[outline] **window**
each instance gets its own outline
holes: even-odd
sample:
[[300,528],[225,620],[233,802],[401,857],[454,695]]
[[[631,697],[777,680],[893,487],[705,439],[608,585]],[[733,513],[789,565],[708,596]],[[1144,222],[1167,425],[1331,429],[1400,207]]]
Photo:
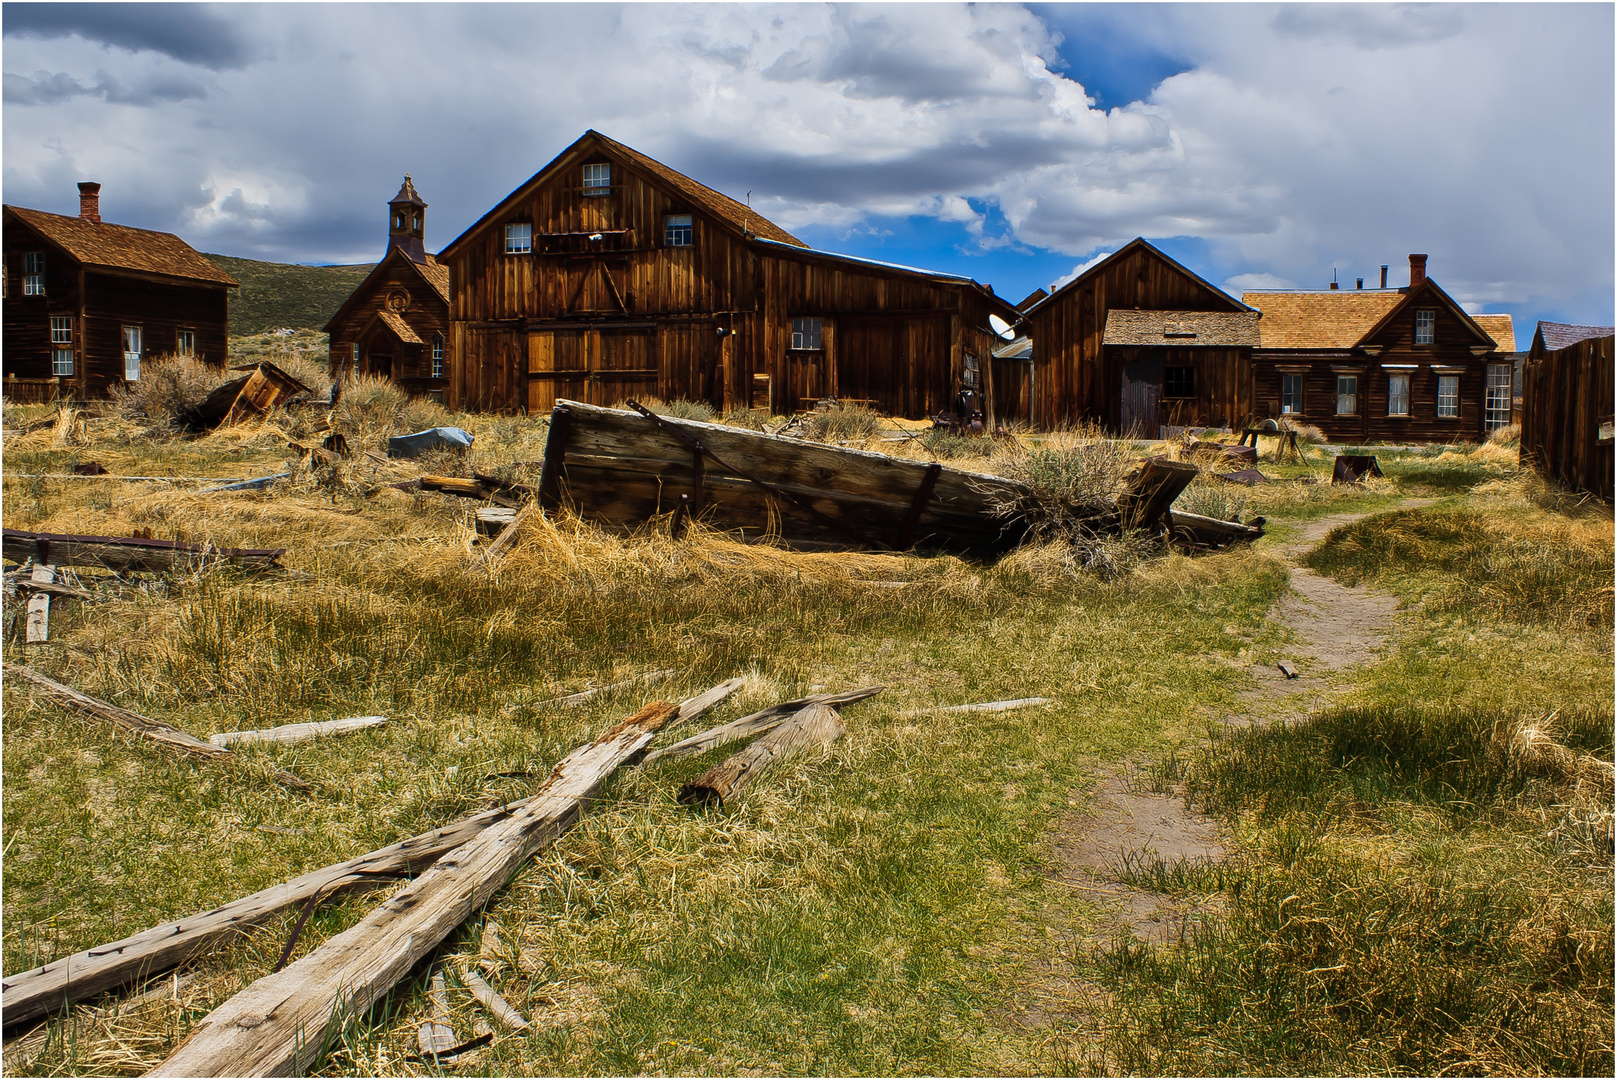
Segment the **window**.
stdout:
[[822,346],[821,320],[817,318],[793,318],[792,323],[792,332],[791,349],[796,350],[820,350]]
[[57,347],[52,349],[52,376],[70,376],[74,374],[74,351],[71,347],[65,348]]
[[142,348],[142,328],[138,326],[126,326],[122,326],[122,335],[125,371],[124,376],[127,381],[138,381],[140,377],[140,363]]
[[610,193],[610,165],[605,163],[598,164],[587,164],[583,166],[583,194],[587,196],[606,195]]
[[179,329],[176,335],[176,354],[183,356],[195,356],[195,336],[194,331],[187,329]]
[[1358,377],[1354,375],[1337,375],[1337,400],[1336,415],[1354,415],[1358,413],[1357,402],[1357,391]]
[[1460,379],[1458,375],[1440,375],[1438,379],[1438,397],[1437,414],[1439,418],[1458,418],[1460,414]]
[[1164,368],[1163,396],[1167,398],[1192,398],[1196,397],[1195,370],[1194,366],[1169,366]]
[[1511,421],[1512,405],[1512,364],[1488,364],[1485,405],[1485,428],[1492,430],[1508,426]]
[[51,343],[55,345],[72,344],[72,318],[68,316],[50,316]]
[[523,254],[532,252],[532,225],[528,223],[510,223],[505,226],[505,244],[504,251],[508,254]]
[[1435,342],[1435,321],[1436,313],[1434,309],[1418,309],[1416,314],[1414,343],[1418,345],[1429,345]]
[[1299,415],[1303,413],[1303,374],[1281,374],[1281,414],[1286,415]]
[[1409,416],[1409,398],[1410,376],[1406,374],[1393,374],[1389,376],[1388,389],[1388,416]]
[[693,246],[693,224],[692,215],[666,215],[665,220],[665,246],[671,247],[688,246]]
[[431,377],[436,379],[444,377],[444,360],[443,339],[441,335],[435,335],[432,342],[431,359]]
[[44,258],[44,252],[30,252],[23,255],[23,296],[45,295]]

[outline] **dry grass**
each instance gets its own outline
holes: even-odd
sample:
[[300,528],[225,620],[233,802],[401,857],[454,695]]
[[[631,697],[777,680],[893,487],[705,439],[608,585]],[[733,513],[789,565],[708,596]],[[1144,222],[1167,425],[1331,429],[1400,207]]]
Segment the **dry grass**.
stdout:
[[200,405],[215,388],[233,376],[222,368],[204,363],[191,356],[169,355],[143,362],[140,380],[133,383],[116,385],[111,389],[111,405],[114,412],[125,419],[145,418],[157,426],[173,426],[189,411]]

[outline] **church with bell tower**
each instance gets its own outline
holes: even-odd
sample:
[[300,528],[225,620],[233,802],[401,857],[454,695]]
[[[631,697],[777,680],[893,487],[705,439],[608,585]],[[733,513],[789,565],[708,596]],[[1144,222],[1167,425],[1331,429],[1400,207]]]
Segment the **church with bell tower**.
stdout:
[[329,336],[329,363],[333,377],[366,374],[390,379],[413,396],[441,398],[449,368],[449,276],[447,268],[425,251],[424,232],[426,204],[407,173],[397,193],[389,202],[387,246],[380,261],[323,327]]

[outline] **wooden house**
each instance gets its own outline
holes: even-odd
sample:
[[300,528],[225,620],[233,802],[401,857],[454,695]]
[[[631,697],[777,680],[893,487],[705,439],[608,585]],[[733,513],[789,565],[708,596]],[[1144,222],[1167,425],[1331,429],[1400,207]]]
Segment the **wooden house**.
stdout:
[[1614,362],[1614,328],[1539,322],[1522,371],[1521,460],[1563,485],[1596,494],[1610,504],[1614,499],[1614,437],[1617,427],[1617,366]]
[[323,327],[329,336],[329,367],[335,378],[350,372],[389,378],[414,395],[442,399],[449,367],[449,270],[424,250],[424,220],[427,207],[407,173],[397,195],[389,203],[388,245],[382,259]]
[[140,379],[142,362],[166,355],[188,355],[222,367],[228,351],[228,292],[239,283],[175,235],[102,222],[99,206],[100,183],[79,183],[80,214],[74,217],[7,205],[3,207],[3,359],[5,394],[17,401],[104,397],[110,387]]
[[826,397],[866,402],[889,413],[916,419],[945,410],[954,394],[967,386],[986,393],[986,357],[995,341],[988,314],[1014,319],[1016,310],[975,280],[811,249],[745,205],[597,132],[590,130],[445,248],[438,257],[450,272],[451,367],[445,402],[456,408],[544,413],[561,397],[604,405],[644,396],[705,402],[720,410],[752,406],[786,414]]
[[1032,344],[1032,364],[1023,366],[1025,384],[1012,394],[1014,371],[1009,360],[994,364],[1000,400],[1027,404],[1024,414],[1008,409],[1000,419],[1023,419],[1044,430],[1075,422],[1094,422],[1111,431],[1156,437],[1163,426],[1225,426],[1242,422],[1250,413],[1250,356],[1258,340],[1258,313],[1195,274],[1143,239],[1136,239],[1027,309],[1021,326]]
[[1243,302],[1262,312],[1259,347],[1253,354],[1253,397],[1256,418],[1286,418],[1318,428],[1333,442],[1435,442],[1482,441],[1490,431],[1511,423],[1514,330],[1509,314],[1470,316],[1425,273],[1427,255],[1410,255],[1410,285],[1398,288],[1383,288],[1245,292]]

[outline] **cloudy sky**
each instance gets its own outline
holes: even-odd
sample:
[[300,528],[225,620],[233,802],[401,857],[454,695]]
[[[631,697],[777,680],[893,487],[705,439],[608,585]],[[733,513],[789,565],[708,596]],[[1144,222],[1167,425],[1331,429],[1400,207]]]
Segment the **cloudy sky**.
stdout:
[[1394,285],[1406,284],[1409,252],[1429,253],[1429,274],[1471,310],[1513,313],[1523,349],[1537,319],[1612,324],[1614,283],[1614,18],[1611,4],[1347,5],[1174,4],[787,6],[660,4],[7,4],[3,5],[3,199],[8,203],[76,214],[76,180],[101,180],[107,220],[176,232],[204,251],[303,264],[373,261],[385,245],[386,205],[407,170],[428,202],[427,247],[437,251],[588,128],[596,128],[752,205],[814,246],[973,275],[1013,299],[1058,281],[1137,235],[1147,237],[1225,289],[1375,283],[1384,262]]

